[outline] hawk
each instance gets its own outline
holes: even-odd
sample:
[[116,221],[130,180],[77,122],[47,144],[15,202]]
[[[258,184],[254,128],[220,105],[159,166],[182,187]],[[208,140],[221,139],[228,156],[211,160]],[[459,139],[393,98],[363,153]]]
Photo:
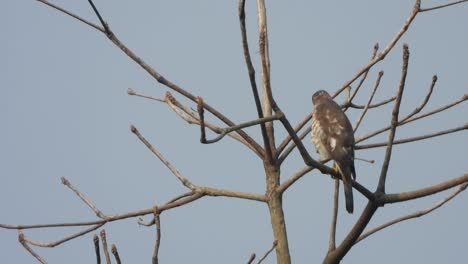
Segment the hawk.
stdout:
[[333,167],[341,176],[343,182],[346,205],[346,208],[349,213],[353,213],[353,204],[352,181],[351,177],[356,178],[354,162],[354,148],[355,142],[353,129],[349,120],[341,108],[325,90],[319,90],[312,97],[312,102],[315,107],[312,120],[312,141],[317,151],[322,159],[331,159],[335,162]]

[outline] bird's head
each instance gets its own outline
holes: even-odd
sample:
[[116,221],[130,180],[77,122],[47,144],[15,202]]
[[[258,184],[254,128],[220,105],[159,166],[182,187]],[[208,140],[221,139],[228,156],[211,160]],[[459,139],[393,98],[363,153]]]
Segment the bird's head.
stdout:
[[316,92],[315,92],[312,97],[312,103],[315,105],[319,104],[318,103],[324,99],[329,100],[331,100],[332,99],[330,95],[324,90],[320,90]]

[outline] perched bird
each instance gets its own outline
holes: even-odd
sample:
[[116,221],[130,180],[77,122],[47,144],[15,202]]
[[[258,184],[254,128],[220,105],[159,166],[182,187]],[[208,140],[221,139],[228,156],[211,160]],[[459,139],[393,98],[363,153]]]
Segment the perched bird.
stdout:
[[333,167],[341,176],[343,182],[346,205],[346,208],[349,213],[353,213],[353,204],[352,181],[351,177],[356,178],[354,162],[354,150],[355,142],[353,129],[349,120],[341,108],[325,90],[319,90],[312,97],[312,102],[314,106],[314,111],[312,121],[312,141],[317,151],[322,159],[331,159],[335,162]]

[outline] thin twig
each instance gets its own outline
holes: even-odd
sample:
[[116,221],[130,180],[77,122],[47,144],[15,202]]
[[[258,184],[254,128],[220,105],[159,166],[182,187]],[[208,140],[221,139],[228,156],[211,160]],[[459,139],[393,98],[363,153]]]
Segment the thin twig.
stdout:
[[[366,80],[368,74],[370,70],[370,67],[368,70],[364,72],[363,76],[358,84],[358,85],[352,95],[349,97],[348,102],[348,103],[352,103],[353,100],[357,94],[365,80]],[[377,42],[374,46],[373,52],[371,58],[371,62],[376,56],[379,48],[379,44]],[[344,111],[348,110],[347,109],[346,107]]]
[[64,243],[84,235],[89,233],[99,228],[105,224],[105,222],[91,227],[75,234],[71,235],[57,241],[51,242],[40,242],[25,238],[29,244],[40,247],[44,247],[51,248],[58,246]]
[[106,232],[103,228],[103,230],[101,230],[100,235],[102,243],[103,251],[105,256],[106,262],[106,264],[111,264],[110,254],[109,254],[107,242],[106,236]]
[[426,209],[415,212],[395,219],[374,228],[361,235],[357,241],[355,242],[357,243],[363,240],[369,236],[373,234],[397,223],[416,218],[426,215],[439,208],[452,199],[467,188],[468,184],[468,183],[466,183],[462,185],[454,192],[440,201],[430,207]]
[[[417,120],[422,119],[435,114],[442,112],[451,108],[467,100],[468,100],[468,94],[465,94],[465,95],[458,99],[448,104],[428,112],[423,114],[416,115],[410,118],[403,122],[399,122],[398,126],[401,126]],[[360,137],[356,139],[356,143],[358,143],[373,137],[382,133],[390,129],[390,125],[386,127],[382,128],[368,134]],[[405,117],[406,118],[401,118],[403,119],[407,118]]]
[[235,126],[226,128],[221,128],[221,132],[220,135],[213,139],[209,140],[206,139],[205,124],[204,118],[203,101],[201,97],[199,97],[197,109],[199,114],[200,126],[201,133],[200,134],[200,142],[204,144],[211,144],[217,142],[230,133],[241,129],[260,124],[265,124],[265,123],[280,119],[282,116],[278,114],[267,117],[261,118],[251,121],[239,124]]
[[[464,124],[464,125],[454,128],[436,132],[420,136],[412,137],[403,139],[395,140],[393,143],[393,145],[403,144],[422,140],[440,136],[466,130],[468,129],[468,123]],[[356,149],[366,149],[373,148],[382,147],[387,145],[387,142],[382,142],[378,143],[368,144],[362,145],[358,145],[354,148]]]
[[255,260],[256,254],[254,253],[252,253],[247,263],[248,264],[254,263],[252,262]]
[[61,180],[62,184],[66,186],[70,189],[87,205],[88,205],[96,215],[97,216],[102,219],[104,219],[108,217],[102,213],[92,202],[88,199],[75,187],[71,184],[69,180],[64,177],[61,177]]
[[454,2],[433,7],[429,8],[420,8],[419,11],[420,13],[428,11],[430,11],[438,9],[443,8],[454,5],[459,4],[465,2],[467,2],[468,0],[461,0]]
[[[283,193],[298,180],[311,171],[316,168],[306,166],[294,174],[282,183],[280,185],[277,189],[278,192]],[[352,179],[352,183],[353,187],[369,200],[372,201],[376,198],[375,197],[373,193],[365,187],[360,184],[356,181]],[[319,162],[322,163],[329,161],[327,160],[324,160]],[[339,176],[333,175],[337,178]]]
[[[170,92],[166,92],[166,102],[171,109],[179,116],[190,124],[194,124],[201,125],[198,114],[196,114],[186,107],[184,106],[173,97]],[[230,133],[227,135],[240,142],[252,150],[256,155],[263,159],[262,153],[257,152],[255,148],[254,148],[243,138],[236,132]],[[210,123],[205,121],[205,126],[215,133],[218,134],[222,133],[222,129]]]
[[333,206],[332,217],[330,233],[329,241],[329,245],[328,252],[335,250],[336,246],[336,233],[337,221],[339,205],[339,188],[340,184],[338,179],[335,179],[334,193],[333,198]]
[[23,232],[19,231],[18,234],[18,240],[23,247],[37,260],[42,264],[47,264],[47,262],[38,254],[30,248],[26,240],[25,241],[25,236]]
[[[372,104],[367,108],[371,109],[373,108],[377,108],[379,107],[387,104],[394,101],[397,98],[393,96],[378,103]],[[364,109],[365,107],[365,105],[357,105],[353,103],[352,103],[348,106],[351,108],[360,109]]]
[[167,99],[162,99],[146,95],[142,94],[141,94],[137,92],[131,88],[128,88],[127,90],[127,94],[130,95],[152,100],[163,103],[167,103],[166,100]]
[[437,75],[434,75],[429,89],[422,103],[402,120],[399,122],[404,122],[418,113],[425,107],[429,100],[432,94],[434,88],[437,81]]
[[116,260],[116,262],[117,264],[121,264],[121,260],[116,246],[117,245],[113,244],[111,246],[111,251],[114,256]]
[[99,264],[101,263],[100,249],[99,242],[99,238],[95,233],[93,236],[93,242],[95,251],[96,259],[96,263]]
[[385,193],[385,188],[386,178],[388,170],[391,157],[393,144],[395,136],[396,129],[398,125],[398,118],[403,92],[405,86],[408,67],[409,55],[409,51],[408,47],[405,43],[403,46],[403,60],[402,73],[399,88],[397,92],[396,99],[392,113],[391,127],[384,159],[378,183],[377,192]]
[[194,191],[197,187],[194,185],[177,170],[169,161],[146,140],[140,133],[135,126],[131,125],[131,130],[150,151],[160,159],[160,160],[172,173],[183,185],[190,189]]
[[339,94],[350,85],[358,78],[377,63],[385,58],[386,56],[393,48],[399,40],[406,32],[410,26],[412,22],[418,13],[420,8],[421,0],[416,0],[412,10],[410,14],[400,29],[393,38],[381,52],[365,66],[360,70],[348,81],[341,86],[333,95],[334,98],[338,94]]
[[268,256],[275,248],[277,245],[277,241],[274,241],[272,246],[264,255],[264,256],[256,263],[259,264],[265,260]]
[[359,127],[364,117],[367,112],[375,94],[379,86],[380,82],[381,79],[384,73],[383,71],[380,71],[378,74],[374,88],[369,98],[367,103],[364,108],[353,130],[355,132]]
[[156,229],[156,236],[155,245],[152,258],[152,264],[158,264],[158,257],[160,244],[161,238],[161,232],[160,219],[160,215],[157,205],[153,206],[153,213],[155,221]]
[[86,20],[64,9],[45,0],[35,0],[42,3],[59,11],[78,20],[95,29],[103,33],[105,33],[105,29],[102,28],[97,25]]

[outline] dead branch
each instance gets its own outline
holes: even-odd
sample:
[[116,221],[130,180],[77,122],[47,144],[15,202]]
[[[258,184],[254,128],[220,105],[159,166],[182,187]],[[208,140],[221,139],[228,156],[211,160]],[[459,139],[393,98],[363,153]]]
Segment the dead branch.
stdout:
[[264,255],[257,263],[258,264],[262,263],[275,248],[277,245],[277,241],[274,241],[272,246]]
[[[412,137],[393,141],[393,145],[395,145],[409,143],[418,141],[431,138],[440,136],[457,132],[462,131],[468,129],[468,123],[464,124],[464,125],[454,128],[436,132],[420,136]],[[386,142],[382,142],[378,143],[368,144],[362,145],[358,145],[354,148],[356,149],[366,149],[373,148],[382,147],[387,145]]]
[[109,254],[105,230],[101,230],[100,235],[102,243],[103,251],[105,256],[106,262],[106,264],[111,264],[110,254]]
[[116,246],[117,245],[113,244],[111,246],[111,251],[114,256],[115,259],[117,264],[121,264],[121,260]]
[[100,248],[99,245],[99,238],[95,233],[93,236],[93,242],[95,251],[96,259],[97,264],[101,264]]
[[437,6],[429,8],[420,8],[419,11],[420,13],[434,10],[447,7],[458,4],[463,3],[468,1],[468,0],[460,0],[455,2],[454,2]]
[[399,88],[397,92],[396,99],[392,113],[391,127],[384,160],[381,171],[378,184],[377,191],[381,193],[385,193],[385,188],[386,178],[388,170],[392,152],[393,144],[395,136],[396,129],[398,125],[398,118],[403,92],[405,86],[408,67],[409,53],[408,45],[404,44],[403,47],[403,62],[402,73]]
[[338,179],[335,179],[334,193],[333,198],[333,203],[332,218],[330,230],[329,245],[328,252],[335,250],[336,246],[336,232],[337,222],[339,203],[339,188],[340,184]]
[[202,97],[198,97],[197,101],[198,103],[197,108],[199,116],[201,133],[200,134],[200,142],[204,144],[211,144],[217,142],[223,138],[223,137],[232,132],[237,131],[241,129],[269,122],[280,119],[282,115],[278,114],[267,117],[260,118],[255,120],[246,122],[232,127],[224,128],[220,128],[220,135],[214,139],[208,140],[206,139],[205,124],[204,116],[203,101]]
[[[100,20],[102,27],[92,26],[93,24],[66,10],[55,5],[53,5],[43,0],[35,0],[52,7],[59,11],[76,19],[81,22],[83,22],[87,25],[92,27],[100,32],[105,34],[109,40],[130,58],[139,65],[158,82],[182,95],[192,101],[196,103],[196,96],[168,80],[145,62],[121,42],[111,30],[109,25],[105,22],[97,9],[91,0],[87,0],[92,6],[94,11]],[[215,116],[227,125],[232,126],[236,125],[231,120],[209,105],[204,102],[204,108]],[[238,133],[242,137],[258,152],[263,154],[264,151],[262,147],[243,131],[239,129]]]
[[156,234],[155,245],[152,258],[152,264],[158,264],[159,246],[160,248],[161,235],[160,216],[159,210],[157,206],[155,206],[157,205],[153,206],[153,212],[156,229]]
[[42,247],[52,248],[79,237],[89,233],[95,230],[96,230],[105,224],[105,222],[98,224],[91,227],[75,234],[66,237],[57,241],[51,242],[40,242],[36,241],[26,238],[24,238],[28,243],[35,246]]
[[47,264],[47,263],[43,258],[30,248],[26,240],[25,241],[25,237],[23,233],[24,232],[19,231],[18,234],[18,240],[23,247],[38,261],[43,264]]
[[374,86],[374,88],[359,118],[354,127],[353,131],[356,132],[364,117],[367,112],[375,94],[379,86],[380,82],[381,79],[384,73],[383,71],[380,71],[376,80],[376,82]]
[[61,180],[62,184],[66,186],[70,189],[87,205],[91,208],[96,215],[97,216],[102,219],[105,219],[107,216],[102,213],[92,202],[88,199],[76,188],[64,177],[61,177]]
[[[258,118],[263,118],[264,116],[262,107],[255,78],[255,70],[251,58],[247,38],[245,18],[245,0],[239,0],[239,4],[238,9],[242,40],[242,45],[250,82],[253,95],[256,107]],[[264,143],[266,154],[266,158],[269,162],[273,160],[273,154],[268,137],[265,123],[261,123],[260,125],[262,136]]]
[[400,217],[378,226],[372,229],[361,235],[357,241],[355,242],[357,243],[363,240],[369,236],[388,227],[401,222],[412,219],[420,217],[430,213],[435,210],[441,207],[460,193],[464,191],[467,187],[468,183],[466,183],[462,185],[454,192],[440,201],[430,207],[429,208],[412,213],[405,216]]
[[423,197],[437,193],[454,187],[468,182],[468,173],[461,176],[432,186],[409,192],[404,192],[392,194],[386,194],[377,198],[377,203],[382,204],[394,203],[406,201],[415,199]]
[[254,263],[252,262],[255,260],[256,254],[254,253],[252,253],[247,263],[248,264]]
[[429,89],[422,103],[402,120],[399,122],[404,122],[418,113],[425,107],[429,100],[432,94],[434,88],[437,81],[437,75],[434,75]]
[[[413,117],[406,119],[406,117],[401,119],[405,119],[407,120],[403,122],[399,122],[398,126],[401,126],[420,119],[442,112],[451,108],[467,100],[468,100],[468,94],[465,94],[465,95],[458,99],[448,104],[428,112],[423,114],[413,116]],[[356,143],[359,143],[382,133],[390,129],[390,125],[386,127],[382,128],[368,134],[360,137],[356,139]]]

